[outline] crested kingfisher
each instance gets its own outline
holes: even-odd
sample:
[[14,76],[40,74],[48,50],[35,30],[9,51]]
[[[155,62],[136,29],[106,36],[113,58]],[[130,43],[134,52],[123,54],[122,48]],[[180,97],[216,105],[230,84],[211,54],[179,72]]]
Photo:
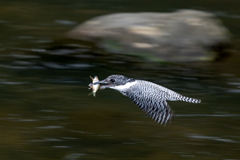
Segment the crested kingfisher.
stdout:
[[173,113],[167,102],[167,100],[172,101],[183,101],[193,103],[199,103],[202,101],[197,99],[187,97],[177,93],[160,85],[147,81],[130,78],[127,77],[122,75],[111,75],[104,79],[104,80],[93,83],[92,84],[92,85],[101,84],[100,89],[104,89],[109,88],[116,90],[123,94],[123,95],[128,97],[142,110],[158,123],[162,124],[166,124],[170,122],[172,117]]

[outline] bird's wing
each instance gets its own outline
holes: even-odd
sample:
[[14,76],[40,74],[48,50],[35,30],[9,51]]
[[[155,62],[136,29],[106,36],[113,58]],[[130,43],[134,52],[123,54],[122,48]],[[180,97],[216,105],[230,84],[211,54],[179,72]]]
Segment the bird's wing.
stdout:
[[166,124],[170,122],[172,117],[173,113],[166,100],[162,99],[160,97],[153,95],[144,96],[144,95],[141,91],[137,91],[135,92],[131,92],[126,95],[127,96],[142,110],[147,113],[150,117],[158,123],[162,124]]

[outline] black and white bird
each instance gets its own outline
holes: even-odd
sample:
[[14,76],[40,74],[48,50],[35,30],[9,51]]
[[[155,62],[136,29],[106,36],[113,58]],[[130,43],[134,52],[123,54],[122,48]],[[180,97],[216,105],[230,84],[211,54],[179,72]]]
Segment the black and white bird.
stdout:
[[162,124],[166,124],[170,122],[172,117],[173,113],[167,102],[167,100],[172,101],[183,101],[193,103],[199,103],[202,101],[197,99],[186,97],[171,90],[157,84],[150,82],[142,80],[139,80],[131,78],[121,75],[112,75],[101,81],[92,84],[101,84],[100,89],[110,88],[116,90],[120,92],[125,96],[129,97],[139,108],[145,112],[154,120],[158,123]]

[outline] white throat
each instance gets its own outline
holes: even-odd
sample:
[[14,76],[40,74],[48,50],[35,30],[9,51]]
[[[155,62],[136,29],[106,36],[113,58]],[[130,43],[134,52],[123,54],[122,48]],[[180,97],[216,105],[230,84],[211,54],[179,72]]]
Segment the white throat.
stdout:
[[137,83],[136,81],[132,82],[129,82],[124,85],[114,86],[108,88],[114,89],[121,92],[129,88]]

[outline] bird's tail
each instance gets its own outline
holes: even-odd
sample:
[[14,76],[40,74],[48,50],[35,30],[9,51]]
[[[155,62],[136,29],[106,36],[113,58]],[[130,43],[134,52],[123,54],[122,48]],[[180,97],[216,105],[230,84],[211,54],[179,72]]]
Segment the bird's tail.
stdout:
[[201,103],[201,100],[193,98],[182,96],[178,98],[180,99],[178,100],[187,102],[192,103]]

